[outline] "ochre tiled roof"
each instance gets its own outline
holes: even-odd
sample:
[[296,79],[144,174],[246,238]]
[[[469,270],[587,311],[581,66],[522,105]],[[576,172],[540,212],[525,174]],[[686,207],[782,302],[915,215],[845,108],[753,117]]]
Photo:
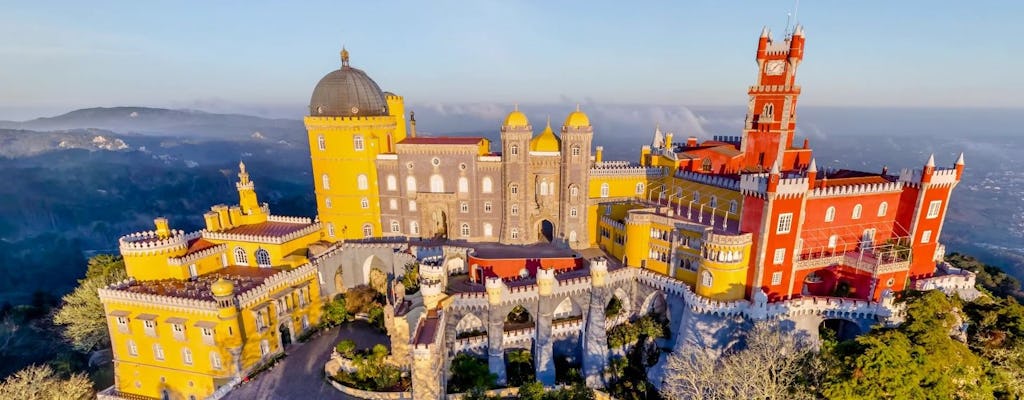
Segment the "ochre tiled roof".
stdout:
[[190,280],[186,279],[170,279],[139,281],[133,281],[122,287],[115,289],[136,293],[159,295],[210,301],[214,300],[210,288],[211,284],[222,278],[232,281],[235,288],[234,294],[241,294],[262,284],[266,279],[283,270],[274,268],[263,268],[240,266],[228,266],[214,272],[196,277]]
[[188,248],[185,255],[196,253],[209,248],[218,245],[202,238],[198,238],[189,242]]

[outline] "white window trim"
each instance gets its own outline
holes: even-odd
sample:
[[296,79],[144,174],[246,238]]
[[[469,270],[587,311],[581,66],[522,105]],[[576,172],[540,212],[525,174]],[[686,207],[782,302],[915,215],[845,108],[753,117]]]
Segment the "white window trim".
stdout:
[[792,231],[793,213],[783,213],[778,216],[776,234],[787,234]]
[[932,200],[929,204],[926,216],[926,219],[933,219],[938,218],[939,214],[941,214],[942,200]]

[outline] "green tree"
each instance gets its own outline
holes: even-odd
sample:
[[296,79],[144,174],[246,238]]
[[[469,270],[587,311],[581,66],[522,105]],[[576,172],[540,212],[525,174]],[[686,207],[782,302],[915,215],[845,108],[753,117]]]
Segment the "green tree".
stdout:
[[475,388],[486,390],[494,386],[497,378],[495,374],[490,373],[487,362],[472,356],[466,353],[459,353],[452,360],[450,367],[451,376],[448,385],[448,391],[451,393],[463,393]]
[[74,374],[66,379],[57,376],[49,366],[41,365],[32,365],[13,374],[0,383],[0,398],[5,399],[32,400],[83,400],[93,398],[92,384],[84,374]]
[[406,294],[413,294],[419,291],[419,264],[414,262],[405,265],[404,273],[401,279],[401,283],[404,285]]
[[369,286],[365,285],[359,285],[346,291],[344,296],[346,309],[349,314],[367,313],[372,309],[374,305],[381,305],[383,302],[378,292]]
[[72,345],[75,349],[85,352],[109,346],[109,335],[106,316],[98,295],[98,290],[126,278],[126,273],[122,258],[106,255],[98,255],[89,260],[85,278],[79,280],[79,286],[63,297],[61,306],[54,316],[54,323],[64,326],[63,335]]
[[346,339],[341,341],[337,343],[335,349],[342,357],[350,359],[354,356],[356,345],[354,341]]
[[538,381],[534,381],[530,382],[527,382],[520,386],[519,385],[518,397],[522,400],[543,400],[546,392],[543,384]]
[[323,312],[321,318],[321,324],[328,326],[336,326],[349,320],[351,316],[348,312],[346,307],[345,298],[343,295],[338,295],[331,301],[326,303],[322,306]]
[[512,386],[517,386],[534,379],[534,375],[532,367],[532,354],[527,350],[514,350],[507,353],[508,363],[511,367],[512,372],[509,377],[509,384]]
[[622,310],[623,305],[622,301],[618,297],[613,295],[606,307],[605,311],[606,317],[614,317],[618,315]]

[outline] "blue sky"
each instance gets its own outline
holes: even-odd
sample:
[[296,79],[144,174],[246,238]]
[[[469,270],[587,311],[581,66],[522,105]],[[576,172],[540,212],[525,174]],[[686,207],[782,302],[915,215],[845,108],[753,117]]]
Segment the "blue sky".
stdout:
[[[757,37],[764,24],[781,37],[792,1],[605,2],[561,1],[278,2],[98,1],[81,2],[0,2],[0,118],[22,119],[84,107],[127,105],[181,107],[299,117],[318,78],[339,66],[338,51],[343,43],[352,53],[352,65],[367,71],[383,88],[404,95],[409,103],[600,103],[710,105],[742,105],[755,75],[753,58]],[[797,79],[804,87],[801,106],[1024,107],[1023,47],[1022,2],[882,1],[803,1],[797,14],[807,33],[807,51]]]

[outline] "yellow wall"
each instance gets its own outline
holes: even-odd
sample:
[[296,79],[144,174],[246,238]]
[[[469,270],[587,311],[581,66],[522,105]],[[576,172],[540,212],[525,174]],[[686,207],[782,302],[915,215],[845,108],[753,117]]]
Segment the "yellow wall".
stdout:
[[[704,204],[706,213],[712,211],[710,203],[713,195],[717,200],[716,215],[728,215],[731,224],[738,222],[742,213],[743,195],[738,191],[686,180],[673,176],[664,180],[667,187],[666,197],[682,191],[682,201],[678,195],[671,197],[672,204],[679,205],[684,212],[689,205],[695,191],[700,193],[700,201],[693,203],[695,213],[700,208],[699,204]],[[736,212],[728,213],[730,201],[736,201]]]
[[[736,300],[744,298],[747,279],[747,270],[751,244],[747,243],[740,245],[725,245],[705,244],[705,257],[701,257],[701,262],[697,274],[696,294],[718,300]],[[712,259],[714,251],[721,251],[738,252],[740,257],[731,261],[721,261],[721,259]],[[710,273],[712,278],[712,286],[705,286],[702,277],[705,272]]]
[[[305,117],[310,149],[315,191],[317,199],[318,213],[327,241],[363,238],[363,224],[371,224],[374,236],[381,236],[379,195],[377,183],[376,156],[394,148],[394,144],[405,138],[405,123],[403,119],[393,115],[378,117]],[[402,109],[400,96],[388,97],[389,106]],[[357,181],[359,175],[366,175],[368,182],[367,189],[358,189]],[[358,134],[363,139],[363,150],[356,150],[355,138]],[[369,208],[361,208],[361,200],[365,197],[369,202]],[[329,179],[329,188],[324,187],[322,177],[326,174]],[[321,150],[319,145],[321,135],[326,146]],[[327,198],[331,199],[331,207],[327,207]],[[334,237],[329,235],[332,226],[334,231]]]
[[310,244],[320,239],[321,232],[314,232],[282,244],[249,242],[230,240],[221,240],[207,239],[212,242],[217,243],[223,243],[227,245],[226,251],[229,265],[238,265],[235,261],[235,249],[241,247],[246,253],[249,266],[257,266],[255,252],[259,249],[265,249],[269,254],[272,261],[272,266],[277,267],[282,267],[293,268],[308,262],[306,255],[306,250]]

